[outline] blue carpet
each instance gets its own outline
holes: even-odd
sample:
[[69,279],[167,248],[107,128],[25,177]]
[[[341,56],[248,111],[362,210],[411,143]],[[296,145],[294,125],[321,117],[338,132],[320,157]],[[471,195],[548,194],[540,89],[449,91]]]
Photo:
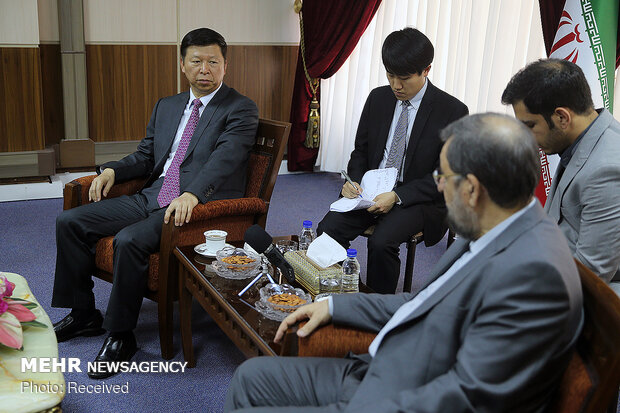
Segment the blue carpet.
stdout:
[[[125,373],[106,380],[106,384],[129,384],[129,394],[67,394],[62,404],[64,411],[69,413],[128,412],[196,412],[221,412],[228,384],[236,367],[243,361],[244,357],[195,302],[193,312],[193,332],[197,367],[181,373]],[[0,203],[0,270],[20,274],[26,278],[31,289],[52,320],[56,321],[67,315],[67,310],[50,308],[55,262],[55,219],[62,209],[62,199],[43,200]],[[267,231],[273,235],[296,234],[301,230],[303,220],[312,220],[315,228],[337,196],[343,182],[338,174],[317,173],[279,176],[274,191],[267,222]],[[135,333],[140,348],[134,361],[160,361],[156,303],[145,299]],[[105,336],[88,338],[79,338],[59,344],[60,357],[80,357],[82,367],[95,358]],[[414,286],[422,280],[445,249],[446,242],[442,241],[434,247],[426,248],[422,245],[417,247]],[[95,295],[98,308],[105,311],[111,285],[95,279]],[[366,248],[365,239],[357,239],[352,246],[359,251],[363,280],[365,276]],[[89,379],[85,373],[67,373],[64,380],[84,384],[101,383]],[[182,361],[178,323],[178,311],[175,307],[175,335],[174,339],[176,355],[173,361]],[[404,250],[400,257],[404,263]]]

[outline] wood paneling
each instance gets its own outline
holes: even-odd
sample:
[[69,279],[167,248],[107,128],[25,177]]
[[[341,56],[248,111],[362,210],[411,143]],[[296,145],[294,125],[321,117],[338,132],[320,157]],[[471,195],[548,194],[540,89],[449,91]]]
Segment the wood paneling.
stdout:
[[59,143],[64,137],[64,124],[63,101],[62,79],[60,49],[60,44],[41,44],[39,47],[40,51],[42,82],[42,90],[44,126],[45,146]]
[[39,150],[44,148],[41,77],[41,68],[39,52],[39,48],[0,48],[0,108],[4,108],[0,112],[0,152],[9,152]]
[[86,45],[89,122],[89,137],[96,142],[142,139],[154,105],[159,98],[176,94],[176,46],[172,45]]
[[[260,117],[283,121],[289,121],[290,109],[293,90],[298,46],[229,45],[227,53],[228,66],[226,75],[224,80],[226,84],[255,101],[259,109]],[[181,84],[182,90],[186,90],[190,87],[185,77],[181,72]]]

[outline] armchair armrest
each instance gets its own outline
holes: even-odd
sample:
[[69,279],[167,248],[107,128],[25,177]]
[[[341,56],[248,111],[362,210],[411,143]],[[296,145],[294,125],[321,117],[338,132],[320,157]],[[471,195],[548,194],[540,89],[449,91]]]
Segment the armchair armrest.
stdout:
[[227,240],[230,241],[242,240],[246,229],[254,223],[257,215],[265,214],[267,210],[267,205],[264,200],[257,198],[237,198],[235,199],[229,199],[210,201],[205,204],[198,204],[192,212],[191,221],[183,226],[174,228],[174,238],[172,241],[172,245],[184,246],[189,245],[195,245],[204,242],[204,231],[212,229],[221,229],[228,232]]
[[[98,176],[94,174],[76,179],[66,184],[63,191],[64,204],[63,209],[68,209],[89,203],[88,196],[88,191],[92,182]],[[116,183],[109,192],[107,198],[117,197],[123,195],[130,195],[139,191],[142,187],[146,179],[139,178],[120,183]]]
[[[329,324],[318,329],[306,338],[300,338],[290,330],[286,334],[283,348],[286,355],[292,355],[296,346],[297,355],[301,357],[343,357],[350,351],[359,354],[363,354],[368,352],[368,347],[377,334],[371,332]],[[294,339],[297,343],[291,343]],[[302,327],[305,323],[300,324]]]

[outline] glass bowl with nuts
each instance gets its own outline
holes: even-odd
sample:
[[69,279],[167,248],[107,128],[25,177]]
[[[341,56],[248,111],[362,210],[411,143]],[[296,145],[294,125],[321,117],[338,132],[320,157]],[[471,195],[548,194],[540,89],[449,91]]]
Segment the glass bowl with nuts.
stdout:
[[255,303],[255,306],[259,312],[268,318],[278,321],[282,320],[296,309],[304,305],[312,302],[312,297],[299,288],[294,288],[287,284],[273,284],[271,283],[266,285],[259,290],[260,296],[260,300]]
[[216,252],[216,259],[211,265],[215,272],[222,277],[232,279],[244,279],[252,277],[256,275],[261,262],[260,256],[258,254],[239,248],[226,247]]

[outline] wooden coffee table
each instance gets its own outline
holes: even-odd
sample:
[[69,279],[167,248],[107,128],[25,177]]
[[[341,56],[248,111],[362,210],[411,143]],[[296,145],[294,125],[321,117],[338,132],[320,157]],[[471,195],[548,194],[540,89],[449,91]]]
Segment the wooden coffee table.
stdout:
[[[243,353],[247,358],[262,355],[270,355],[287,354],[280,345],[273,342],[273,338],[280,323],[266,318],[259,313],[254,307],[254,303],[259,299],[259,289],[269,282],[266,276],[262,278],[239,298],[237,294],[252,281],[254,277],[243,280],[231,280],[223,278],[213,272],[205,271],[205,267],[212,262],[213,258],[207,258],[196,253],[192,247],[176,247],[174,253],[179,263],[179,300],[182,344],[184,357],[190,367],[195,367],[192,339],[191,320],[191,312],[192,296],[196,299],[221,329]],[[231,243],[238,246],[244,243]]]

